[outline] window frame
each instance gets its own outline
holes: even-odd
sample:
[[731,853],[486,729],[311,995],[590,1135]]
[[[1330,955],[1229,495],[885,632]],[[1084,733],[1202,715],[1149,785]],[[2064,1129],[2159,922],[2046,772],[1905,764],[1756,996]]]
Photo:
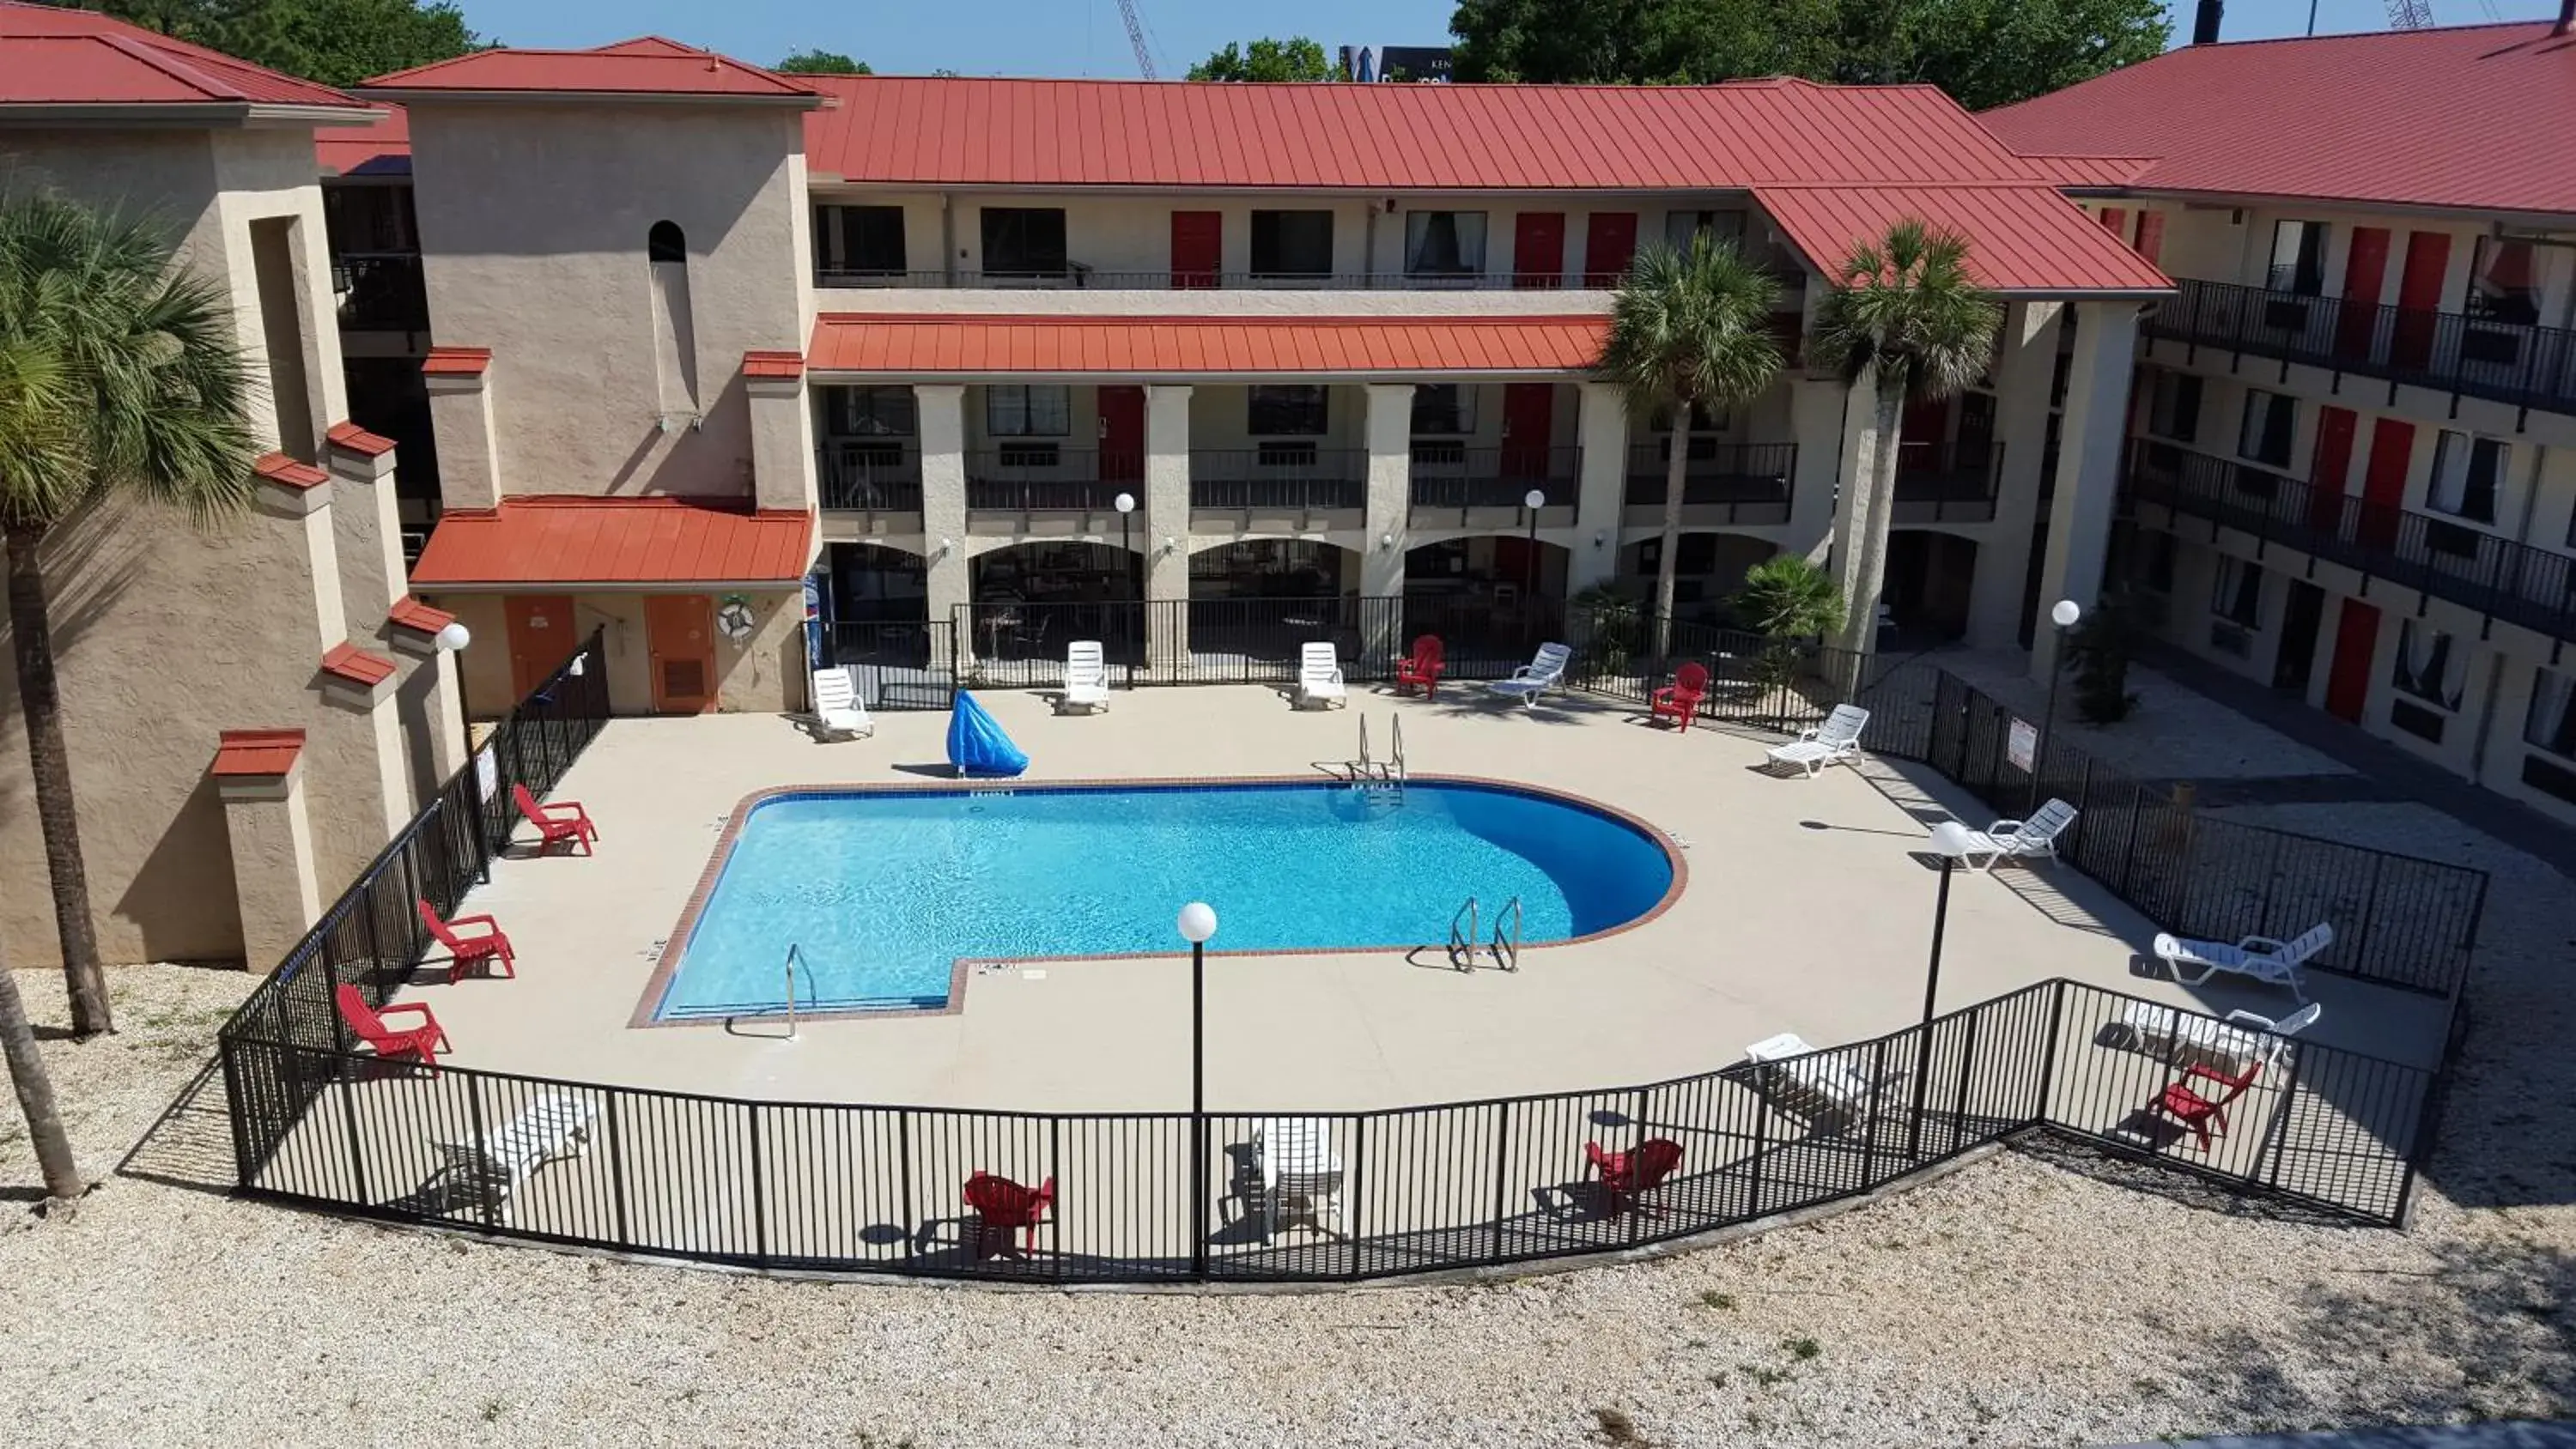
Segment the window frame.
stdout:
[[[2503,237],[2488,234],[2477,237],[2463,301],[2463,312],[2471,321],[2493,325],[2539,326],[2545,290],[2542,274],[2544,260],[2538,243],[2527,239]],[[2507,288],[2489,282],[2498,255],[2508,247],[2519,248],[2527,283],[2519,288]]]
[[[1071,274],[1065,207],[1004,207],[984,206],[978,210],[979,259],[984,276],[1016,278],[1061,278]],[[1052,217],[1052,250],[1034,250],[1027,232],[1034,223],[1046,229],[1037,219]],[[1018,243],[1022,252],[1010,265],[997,260],[1004,240]],[[1040,237],[1036,245],[1042,249],[1047,239]]]
[[[1747,209],[1740,207],[1709,207],[1705,208],[1670,208],[1665,212],[1664,242],[1678,250],[1687,250],[1702,232],[1715,233],[1717,238],[1741,248],[1749,225]],[[1722,223],[1721,218],[1732,218],[1733,224],[1731,228]]]
[[[1475,435],[1477,428],[1477,385],[1470,383],[1420,383],[1414,389],[1410,416],[1410,436],[1415,439],[1454,440],[1462,441]],[[1445,392],[1449,397],[1446,405],[1426,402],[1426,395]],[[1447,422],[1450,426],[1426,426],[1426,422]]]
[[[985,414],[985,434],[991,439],[1065,439],[1072,436],[1071,415],[1071,386],[1062,384],[989,384],[984,386]],[[1053,420],[1044,416],[1039,405],[1041,398],[1059,404],[1062,426],[1050,431],[1042,425]],[[1019,416],[1016,427],[1006,425],[995,409],[1006,399],[1015,400]]]
[[2213,616],[2251,632],[2261,632],[2265,569],[2260,566],[2221,552],[2213,574],[2210,612]]
[[[908,244],[905,210],[902,206],[817,201],[814,205],[814,242],[819,273],[876,277],[900,277],[908,274]],[[892,244],[891,257],[872,260],[859,256],[851,238],[852,224],[862,214],[868,214],[871,225],[888,231]],[[888,236],[879,236],[872,239],[883,242]]]
[[[1330,420],[1330,387],[1322,384],[1265,384],[1246,387],[1246,435],[1256,438],[1320,439],[1328,433]],[[1263,427],[1264,420],[1288,425]],[[1265,409],[1273,410],[1266,420]],[[1306,424],[1311,411],[1311,427]]]
[[[2484,437],[2464,430],[2443,428],[2438,431],[2433,462],[2426,484],[2423,504],[2429,511],[2472,523],[2494,526],[2511,462],[2511,445],[2505,440]],[[2483,457],[2491,461],[2485,477],[2479,477],[2478,461]],[[2456,482],[2456,492],[2446,499],[2446,482]]]
[[2314,297],[2323,296],[2324,264],[2330,241],[2330,228],[2327,222],[2296,218],[2276,219],[2272,244],[2267,259],[2267,290],[2295,295]]
[[[2576,676],[2535,665],[2533,687],[2526,708],[2522,736],[2523,744],[2558,759],[2576,764]],[[2544,723],[2544,716],[2554,715],[2555,719]]]
[[[2238,459],[2279,472],[2288,473],[2295,453],[2298,423],[2298,399],[2295,395],[2248,387],[2245,391],[2236,446]],[[2281,406],[2267,408],[2261,435],[2252,439],[2256,446],[2248,448],[2249,435],[2253,433],[2258,399]],[[2271,440],[2274,420],[2279,420],[2279,457],[2267,456],[2261,446]]]
[[[1490,244],[1490,214],[1482,210],[1437,209],[1405,212],[1404,255],[1404,275],[1410,278],[1463,279],[1485,276]],[[1425,266],[1424,256],[1434,224],[1446,218],[1451,231],[1451,248],[1456,259],[1453,266]],[[1465,224],[1472,218],[1472,229]]]
[[[2471,650],[2460,638],[2412,617],[2401,618],[2399,646],[2392,660],[2391,684],[2400,697],[2436,708],[2456,716],[2464,702]],[[2414,663],[2419,629],[2431,637],[2421,666]]]
[[[2150,436],[2188,446],[2196,444],[2207,397],[2204,378],[2196,374],[2159,368],[2150,387],[2145,431]],[[2185,410],[2183,403],[2188,396],[2188,427],[2175,427]]]
[[[1257,280],[1290,280],[1330,277],[1334,268],[1335,214],[1330,208],[1260,208],[1250,211],[1249,231],[1250,247],[1248,259],[1252,276]],[[1281,234],[1286,221],[1298,218],[1321,218],[1321,264],[1310,268],[1283,264],[1294,259],[1283,254],[1287,238]]]
[[[868,385],[835,385],[824,388],[826,438],[832,440],[915,439],[918,435],[917,398],[909,384],[872,384]],[[900,412],[900,427],[888,423],[886,414]],[[899,396],[900,408],[889,408],[885,404]]]

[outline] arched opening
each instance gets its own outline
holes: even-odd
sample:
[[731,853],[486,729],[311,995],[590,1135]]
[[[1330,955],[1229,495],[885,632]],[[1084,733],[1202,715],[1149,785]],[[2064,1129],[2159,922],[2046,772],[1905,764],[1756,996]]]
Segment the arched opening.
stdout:
[[[827,544],[815,578],[823,637],[815,662],[835,666],[859,666],[864,696],[871,706],[909,697],[904,691],[925,685],[934,670],[944,668],[948,653],[940,630],[928,620],[924,559],[904,551],[866,543],[836,542]],[[920,697],[936,702],[936,690]]]
[[660,427],[666,434],[701,417],[689,277],[684,234],[674,222],[658,221],[648,230],[648,256]]
[[1249,599],[1304,599],[1337,597],[1354,591],[1359,570],[1349,550],[1324,542],[1292,539],[1254,539],[1213,546],[1194,553],[1190,560],[1189,581],[1192,600]]
[[[1720,624],[1730,622],[1730,602],[1749,570],[1779,552],[1773,543],[1739,533],[1691,531],[1681,533],[1677,540],[1674,614],[1677,620]],[[1651,602],[1658,582],[1662,544],[1661,537],[1650,537],[1622,549],[1618,576],[1621,593]]]
[[1155,627],[1164,637],[1185,639],[1195,668],[1219,670],[1293,664],[1304,643],[1329,640],[1345,662],[1357,658],[1364,642],[1356,590],[1361,568],[1349,550],[1315,540],[1250,538],[1198,550],[1190,558],[1186,633],[1171,629],[1169,621],[1158,616]]
[[1499,658],[1525,657],[1538,643],[1562,634],[1565,589],[1571,555],[1562,545],[1541,541],[1533,545],[1526,536],[1474,535],[1417,546],[1406,554],[1403,641],[1426,633],[1439,635],[1453,661],[1484,653]]
[[975,556],[968,565],[974,653],[985,661],[1060,658],[1067,642],[1099,639],[1112,657],[1130,657],[1142,647],[1143,630],[1134,604],[1142,598],[1142,570],[1138,554],[1114,545],[1075,540],[1038,540],[1010,545]]
[[1895,529],[1890,532],[1882,596],[1888,618],[1907,640],[1927,642],[1957,638],[1966,632],[1978,560],[1978,545],[1965,537],[1928,529]]
[[648,261],[652,263],[686,263],[686,247],[684,234],[678,225],[668,220],[655,222],[648,232]]

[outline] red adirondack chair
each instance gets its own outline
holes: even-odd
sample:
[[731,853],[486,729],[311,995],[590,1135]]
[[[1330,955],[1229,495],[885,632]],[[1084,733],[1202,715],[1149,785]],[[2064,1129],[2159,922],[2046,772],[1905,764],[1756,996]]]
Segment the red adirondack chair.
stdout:
[[1398,661],[1397,682],[1399,686],[1420,685],[1426,698],[1435,696],[1437,682],[1444,668],[1444,646],[1440,636],[1425,634],[1414,641],[1410,657]]
[[[2165,1085],[2154,1106],[2193,1131],[2202,1150],[2210,1148],[2212,1136],[2225,1136],[2228,1124],[2226,1109],[2251,1086],[2264,1064],[2259,1057],[2249,1062],[2238,1076],[2229,1077],[2204,1064],[2192,1064],[2182,1080]],[[2225,1089],[2216,1097],[2204,1096],[2189,1084],[2203,1079]]]
[[[427,899],[417,901],[420,920],[433,938],[450,952],[449,983],[454,984],[476,965],[498,964],[501,974],[515,978],[515,960],[512,946],[491,915],[475,915],[442,922]],[[460,936],[457,928],[477,927],[481,934]]]
[[1616,1152],[1605,1149],[1596,1141],[1586,1143],[1587,1160],[1598,1174],[1608,1200],[1611,1217],[1630,1207],[1652,1215],[1655,1211],[1637,1202],[1641,1194],[1656,1187],[1679,1166],[1685,1149],[1671,1139],[1653,1138],[1643,1141],[1634,1151]]
[[964,1201],[978,1213],[983,1230],[1002,1229],[1006,1248],[1013,1230],[1026,1228],[1028,1252],[1035,1252],[1038,1226],[1055,1201],[1055,1179],[1050,1175],[1036,1190],[977,1169],[964,1185]]
[[584,854],[593,854],[598,831],[579,802],[567,801],[541,805],[523,783],[513,782],[512,787],[513,799],[519,811],[540,833],[539,849],[541,854],[558,841],[566,841],[579,845]]
[[[435,1070],[434,1054],[447,1045],[443,1030],[428,1006],[415,1002],[393,1003],[380,1010],[370,1007],[355,985],[343,984],[336,986],[334,994],[338,1012],[351,1030],[381,1058],[392,1060],[412,1058]],[[383,1017],[399,1013],[418,1013],[419,1025],[398,1029],[388,1026]]]
[[1650,718],[1671,717],[1678,721],[1678,733],[1687,731],[1707,691],[1709,672],[1702,664],[1691,662],[1679,666],[1672,684],[1655,690],[1650,698]]

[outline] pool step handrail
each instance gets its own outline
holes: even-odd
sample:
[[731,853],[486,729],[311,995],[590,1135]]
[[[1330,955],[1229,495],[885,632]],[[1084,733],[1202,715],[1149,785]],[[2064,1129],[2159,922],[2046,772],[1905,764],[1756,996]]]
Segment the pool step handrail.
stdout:
[[1514,896],[1496,914],[1490,945],[1491,956],[1496,966],[1506,971],[1516,972],[1521,943],[1523,916],[1522,897]]
[[796,985],[798,968],[802,960],[800,945],[792,941],[785,951],[784,966],[788,1031],[786,1039],[793,1040],[797,1039],[798,1030]]
[[[1472,972],[1479,943],[1479,907],[1477,897],[1470,894],[1454,914],[1450,926],[1448,950],[1452,966],[1463,972]],[[1465,923],[1462,931],[1460,921]]]

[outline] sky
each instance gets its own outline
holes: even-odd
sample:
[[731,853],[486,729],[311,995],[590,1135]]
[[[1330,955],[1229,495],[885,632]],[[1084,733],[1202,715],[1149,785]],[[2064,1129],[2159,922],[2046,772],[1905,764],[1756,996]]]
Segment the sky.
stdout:
[[[835,51],[866,61],[883,74],[919,74],[943,67],[964,74],[1131,77],[1138,74],[1114,0],[659,0],[461,0],[469,25],[487,38],[522,47],[581,47],[653,32],[765,65],[806,47]],[[1273,34],[1310,36],[1332,53],[1341,45],[1444,44],[1455,0],[1312,0],[1255,5],[1232,0],[1135,0],[1162,74],[1172,78],[1227,42]],[[2224,34],[2230,40],[2302,34],[2308,27],[2311,0],[2228,0]],[[2556,13],[2556,0],[2431,0],[2439,24],[2548,18]],[[2319,33],[2384,29],[2383,0],[2313,0]],[[2175,39],[2188,40],[2193,0],[2181,0]]]

